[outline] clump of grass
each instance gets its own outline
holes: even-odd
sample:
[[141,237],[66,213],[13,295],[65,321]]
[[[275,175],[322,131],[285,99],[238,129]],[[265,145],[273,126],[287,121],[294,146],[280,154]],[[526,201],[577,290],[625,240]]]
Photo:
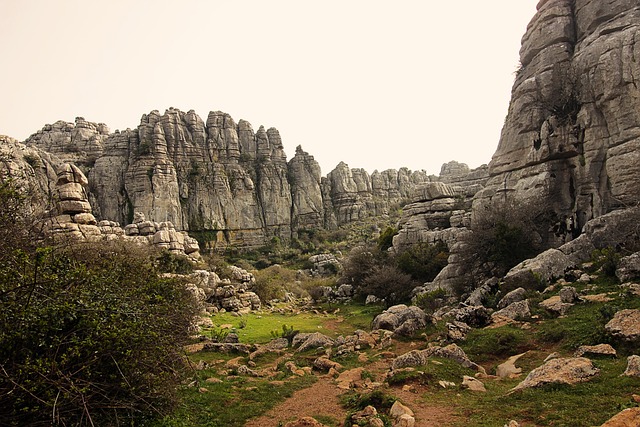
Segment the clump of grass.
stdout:
[[469,357],[476,362],[483,362],[506,357],[525,352],[526,351],[535,348],[535,343],[531,340],[531,335],[521,329],[508,325],[503,327],[492,329],[476,329],[471,331],[467,336],[466,340],[460,345]]

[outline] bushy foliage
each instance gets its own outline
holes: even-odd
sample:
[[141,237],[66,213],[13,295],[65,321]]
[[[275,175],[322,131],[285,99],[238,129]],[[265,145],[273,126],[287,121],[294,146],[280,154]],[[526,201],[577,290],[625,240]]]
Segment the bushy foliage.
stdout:
[[433,245],[422,243],[413,246],[397,254],[393,254],[380,250],[380,245],[374,246],[362,246],[354,248],[343,261],[343,269],[338,283],[345,283],[353,285],[357,294],[363,296],[372,295],[385,300],[387,306],[409,301],[411,292],[414,288],[424,282],[433,280],[447,263],[448,255],[446,245],[441,243]]
[[412,290],[419,285],[409,274],[404,273],[394,266],[381,266],[375,265],[364,279],[358,291],[362,296],[374,295],[379,298],[384,299],[387,306],[391,306],[399,303],[408,301]]
[[422,293],[416,296],[415,301],[415,305],[419,307],[428,314],[432,314],[439,308],[443,306],[446,300],[447,296],[447,291],[441,288],[439,288],[429,292]]
[[[7,220],[11,215],[1,215],[0,232],[13,237],[2,242],[0,270],[0,417],[3,425],[15,426],[60,425],[131,425],[172,408],[177,383],[181,380],[180,371],[186,366],[182,348],[187,341],[195,306],[192,296],[182,283],[160,277],[148,258],[140,256],[136,249],[120,246],[87,245],[80,247],[59,248],[30,245],[30,241]],[[0,205],[10,206],[17,193],[3,191],[1,195]],[[12,205],[20,212],[20,201]]]
[[380,251],[385,251],[392,247],[393,241],[393,237],[398,234],[398,229],[394,227],[389,226],[382,232],[378,238],[377,245]]
[[449,255],[447,246],[442,241],[432,245],[427,243],[419,243],[396,255],[394,262],[400,270],[405,273],[411,275],[412,278],[421,282],[428,282],[433,280],[437,275],[447,264]]
[[471,229],[472,233],[466,234],[461,240],[458,253],[461,266],[464,270],[460,280],[459,293],[463,293],[478,285],[487,278],[504,276],[508,270],[524,260],[533,257],[549,247],[546,238],[552,222],[552,214],[546,204],[537,199],[532,199],[525,202],[506,202],[492,205],[491,209],[475,212]]

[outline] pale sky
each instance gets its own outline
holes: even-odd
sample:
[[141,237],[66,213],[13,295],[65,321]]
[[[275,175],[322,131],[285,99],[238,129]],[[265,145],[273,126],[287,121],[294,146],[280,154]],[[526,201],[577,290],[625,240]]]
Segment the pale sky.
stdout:
[[324,176],[341,161],[368,171],[405,167],[438,175],[442,163],[455,159],[475,167],[489,162],[496,148],[507,111],[521,40],[538,0],[385,0],[178,0],[0,0],[0,133],[23,140],[46,124],[61,120],[72,122],[76,116],[109,125],[111,131],[137,127],[142,114],[174,107],[186,111],[194,109],[205,121],[209,111],[222,110],[257,127],[276,127],[280,132],[289,159],[299,144],[319,162]]

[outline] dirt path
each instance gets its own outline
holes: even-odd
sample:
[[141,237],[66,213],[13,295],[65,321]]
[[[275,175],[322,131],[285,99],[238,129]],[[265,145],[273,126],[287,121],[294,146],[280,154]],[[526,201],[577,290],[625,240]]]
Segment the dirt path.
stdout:
[[[337,425],[342,425],[347,415],[346,410],[339,404],[339,396],[345,391],[338,388],[334,380],[326,376],[321,376],[317,382],[309,388],[298,391],[290,398],[275,407],[262,416],[251,420],[245,425],[249,427],[276,427],[306,416],[315,417],[319,416],[334,419]],[[391,388],[384,386],[385,392],[399,399],[415,413],[416,427],[446,427],[462,420],[454,412],[452,408],[425,404],[422,396],[427,390],[418,386],[411,391],[403,390],[399,388]],[[391,358],[377,358],[375,361],[363,364],[366,370],[375,377],[376,381],[383,382],[392,360]],[[408,343],[396,343],[395,354],[401,354],[415,347]]]
[[346,411],[340,404],[338,398],[340,391],[333,383],[332,378],[321,377],[318,381],[308,388],[295,392],[293,396],[284,402],[272,409],[262,416],[251,420],[244,425],[247,427],[277,427],[280,423],[285,424],[290,421],[293,421],[305,416],[310,416],[315,417],[320,416],[329,417],[337,421],[340,425],[346,417]]

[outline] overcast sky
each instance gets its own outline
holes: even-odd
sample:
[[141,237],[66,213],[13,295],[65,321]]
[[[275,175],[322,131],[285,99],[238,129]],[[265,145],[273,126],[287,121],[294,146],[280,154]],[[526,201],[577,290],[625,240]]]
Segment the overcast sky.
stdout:
[[205,121],[209,111],[220,110],[252,123],[255,131],[261,125],[279,129],[289,159],[299,144],[320,162],[324,176],[341,161],[369,171],[403,167],[438,174],[442,163],[455,159],[475,167],[489,162],[497,144],[508,106],[522,36],[535,11],[536,0],[399,0],[394,2],[373,0],[181,0],[0,0],[0,133],[22,140],[49,123],[61,120],[72,122],[76,116],[107,124],[113,130],[137,127],[142,113],[174,107],[186,111],[194,109]]

